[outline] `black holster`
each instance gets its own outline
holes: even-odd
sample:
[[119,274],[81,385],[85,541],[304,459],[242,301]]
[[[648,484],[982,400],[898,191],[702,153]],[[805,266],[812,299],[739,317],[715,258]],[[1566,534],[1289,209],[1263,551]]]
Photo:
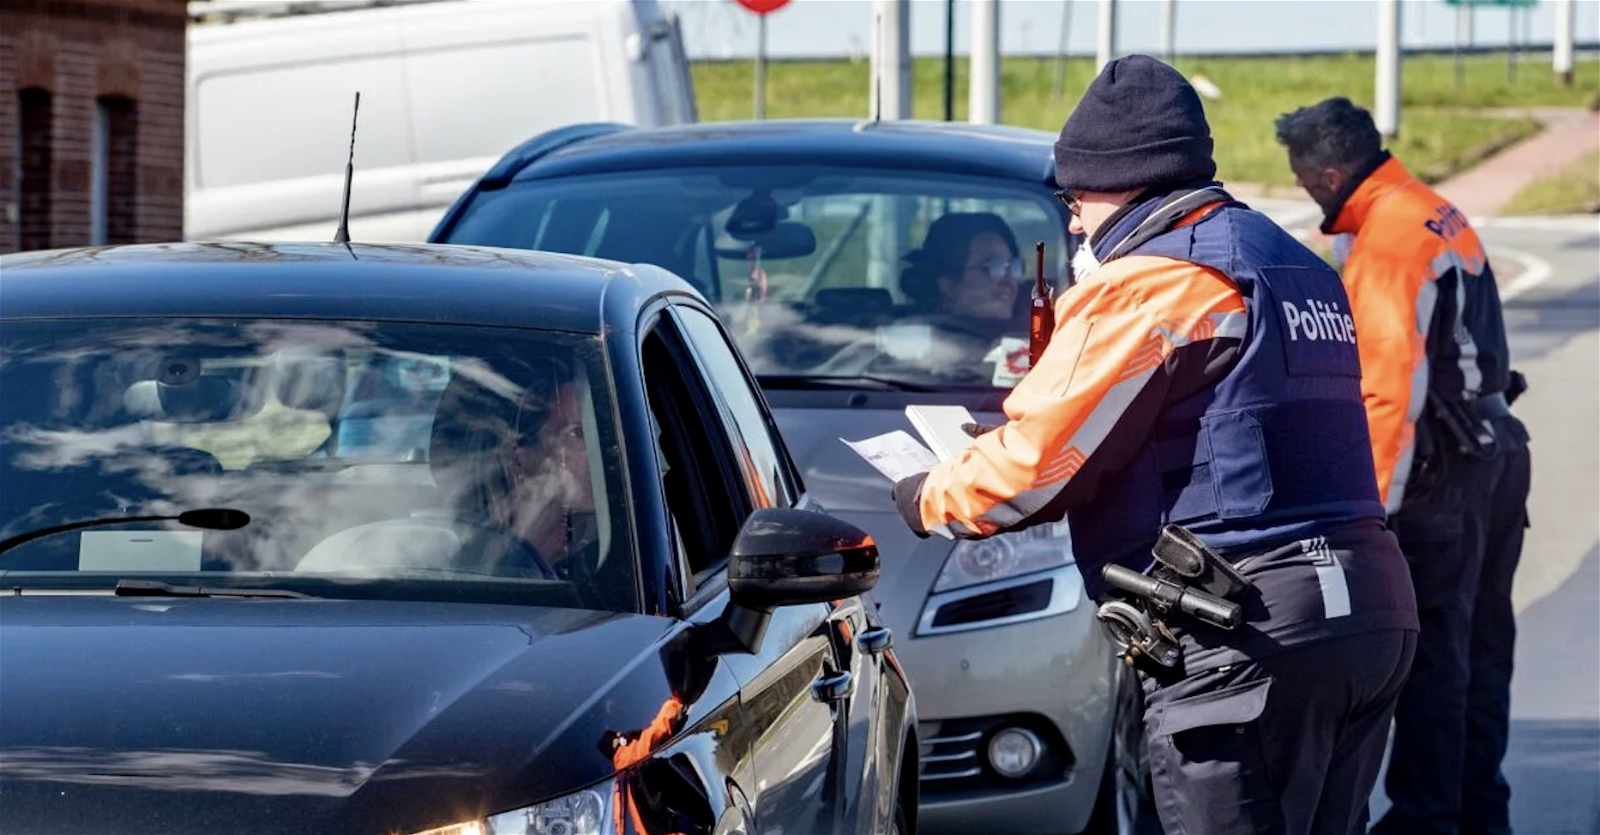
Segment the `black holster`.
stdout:
[[1181,649],[1164,620],[1176,612],[1222,630],[1232,629],[1242,621],[1242,608],[1235,600],[1252,586],[1231,564],[1187,530],[1177,525],[1166,525],[1151,552],[1157,561],[1148,573],[1139,573],[1113,563],[1102,567],[1102,578],[1121,595],[1102,604],[1097,615],[1125,662],[1150,674],[1170,674],[1181,666]]

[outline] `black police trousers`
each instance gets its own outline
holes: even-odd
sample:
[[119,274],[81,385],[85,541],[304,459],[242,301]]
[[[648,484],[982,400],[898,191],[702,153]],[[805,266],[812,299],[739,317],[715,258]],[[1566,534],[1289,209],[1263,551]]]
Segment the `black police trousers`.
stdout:
[[1516,629],[1512,600],[1513,576],[1519,562],[1527,519],[1526,503],[1531,480],[1529,449],[1522,447],[1489,460],[1465,459],[1451,461],[1447,483],[1405,503],[1390,522],[1411,569],[1421,627],[1411,678],[1399,701],[1385,789],[1392,806],[1371,831],[1409,835],[1472,835],[1510,832],[1509,788],[1500,767],[1508,745],[1510,692]]
[[1397,629],[1365,632],[1297,645],[1262,658],[1195,673],[1175,682],[1161,684],[1143,675],[1146,704],[1145,723],[1155,804],[1166,835],[1347,835],[1365,830],[1368,798],[1378,777],[1391,720],[1416,644],[1416,632]]

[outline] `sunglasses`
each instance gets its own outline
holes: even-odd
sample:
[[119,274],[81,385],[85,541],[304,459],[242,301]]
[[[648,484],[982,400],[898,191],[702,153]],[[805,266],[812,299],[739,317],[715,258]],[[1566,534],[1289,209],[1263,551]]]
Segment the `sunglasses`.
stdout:
[[1055,191],[1054,196],[1063,204],[1074,217],[1079,216],[1081,212],[1082,204],[1080,198],[1067,189]]
[[1006,277],[1022,277],[1024,268],[1022,260],[1018,258],[1006,258],[998,256],[994,256],[977,263],[966,265],[965,270],[970,271],[984,271],[991,280],[999,280]]

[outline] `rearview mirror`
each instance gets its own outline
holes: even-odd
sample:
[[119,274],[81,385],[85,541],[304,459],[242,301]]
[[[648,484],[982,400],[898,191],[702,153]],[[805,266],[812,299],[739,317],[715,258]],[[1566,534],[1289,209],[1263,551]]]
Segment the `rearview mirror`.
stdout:
[[734,241],[720,241],[716,249],[718,257],[727,260],[743,260],[749,252],[758,249],[762,260],[779,260],[799,258],[813,254],[817,248],[817,238],[812,229],[803,223],[792,221],[778,221],[769,230],[746,237],[741,236]]
[[875,586],[879,576],[879,552],[871,536],[852,525],[820,512],[792,509],[761,509],[752,514],[743,526],[731,549],[728,572],[730,593],[735,603],[749,608],[768,609],[778,606],[833,601],[867,592]]

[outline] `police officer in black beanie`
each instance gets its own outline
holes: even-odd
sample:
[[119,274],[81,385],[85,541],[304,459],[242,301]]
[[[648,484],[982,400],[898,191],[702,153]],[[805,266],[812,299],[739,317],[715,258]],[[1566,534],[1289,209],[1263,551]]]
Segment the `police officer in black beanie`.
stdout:
[[965,452],[894,486],[895,501],[913,532],[975,539],[1067,518],[1077,564],[1122,655],[1140,672],[1156,808],[1167,833],[1362,833],[1389,726],[1416,645],[1417,613],[1409,573],[1394,537],[1384,526],[1360,390],[1361,370],[1346,295],[1336,272],[1267,218],[1230,197],[1216,182],[1209,127],[1198,96],[1181,74],[1151,57],[1134,55],[1110,62],[1090,85],[1055,145],[1055,170],[1074,233],[1086,234],[1094,266],[1056,301],[1057,328],[1043,355],[1003,404],[1007,422],[979,435]]

